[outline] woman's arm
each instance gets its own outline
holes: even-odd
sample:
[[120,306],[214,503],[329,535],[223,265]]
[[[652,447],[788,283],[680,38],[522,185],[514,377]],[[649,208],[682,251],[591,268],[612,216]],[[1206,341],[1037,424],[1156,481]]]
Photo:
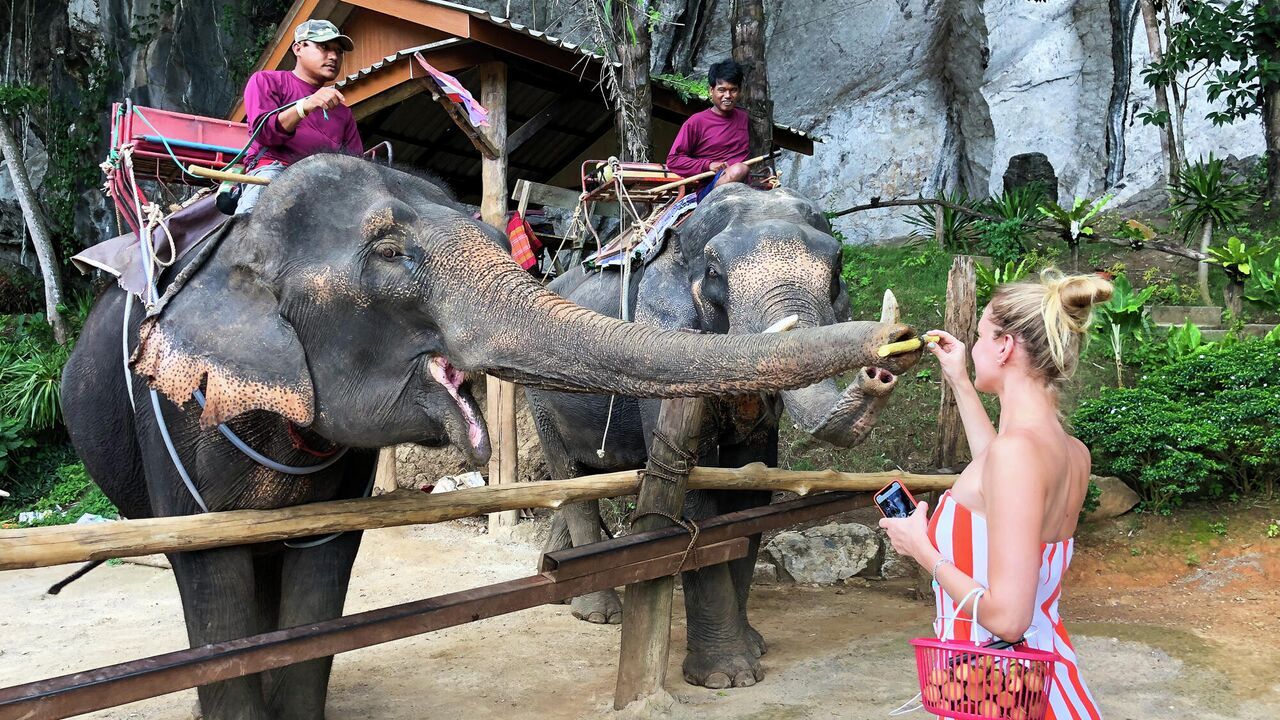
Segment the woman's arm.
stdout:
[[969,377],[966,345],[944,330],[933,330],[928,333],[939,336],[938,342],[928,344],[928,349],[938,358],[945,380],[952,390],[966,435],[972,457],[978,457],[996,436],[996,431]]
[[[988,533],[988,586],[980,599],[978,623],[1002,639],[1013,642],[1024,635],[1032,620],[1041,554],[1041,536],[1048,474],[1033,439],[1020,433],[995,439],[989,448],[982,481]],[[907,519],[881,519],[880,526],[886,529],[896,551],[913,557],[926,570],[938,566],[937,581],[952,599],[961,599],[980,584],[973,578],[950,563],[937,564],[941,555],[928,539],[925,517],[927,505],[922,502],[917,512]],[[973,604],[971,600],[962,610],[972,616]]]

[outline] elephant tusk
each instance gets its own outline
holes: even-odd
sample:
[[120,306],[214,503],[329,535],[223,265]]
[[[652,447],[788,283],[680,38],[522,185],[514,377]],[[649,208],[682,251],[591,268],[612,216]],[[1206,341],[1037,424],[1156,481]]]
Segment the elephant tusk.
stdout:
[[793,314],[785,317],[779,320],[764,330],[763,333],[768,333],[785,332],[792,329],[797,325],[799,320],[798,315]]

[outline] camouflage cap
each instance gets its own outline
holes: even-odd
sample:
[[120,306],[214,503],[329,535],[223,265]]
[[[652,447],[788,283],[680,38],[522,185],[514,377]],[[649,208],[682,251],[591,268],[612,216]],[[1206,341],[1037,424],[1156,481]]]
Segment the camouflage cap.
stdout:
[[312,41],[317,43],[337,40],[343,51],[348,52],[353,51],[354,45],[350,37],[343,35],[333,23],[327,20],[312,19],[304,22],[295,28],[294,37],[294,42]]

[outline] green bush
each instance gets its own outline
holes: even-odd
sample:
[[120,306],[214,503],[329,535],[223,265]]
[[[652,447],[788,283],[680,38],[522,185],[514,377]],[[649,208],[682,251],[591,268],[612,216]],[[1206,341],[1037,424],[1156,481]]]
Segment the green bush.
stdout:
[[1099,398],[1082,403],[1071,420],[1077,436],[1091,448],[1098,471],[1121,477],[1137,490],[1148,510],[1165,514],[1189,497],[1216,498],[1229,494],[1273,493],[1275,479],[1280,467],[1280,345],[1264,340],[1252,340],[1227,345],[1207,346],[1143,377],[1135,388],[1103,390]]
[[44,526],[74,523],[87,513],[109,518],[119,517],[118,510],[92,481],[81,463],[75,462],[59,466],[52,476],[51,482],[41,497],[32,502],[20,504],[11,503],[5,506],[0,517],[10,521],[15,520],[20,512],[32,511],[49,513],[40,519],[26,522],[25,526]]

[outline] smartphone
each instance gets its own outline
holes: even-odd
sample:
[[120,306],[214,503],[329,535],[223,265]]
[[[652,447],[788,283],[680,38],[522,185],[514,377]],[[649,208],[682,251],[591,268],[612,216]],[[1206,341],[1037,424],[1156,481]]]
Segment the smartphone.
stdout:
[[906,518],[915,510],[916,502],[908,490],[897,480],[893,480],[873,496],[875,503],[885,517],[890,518]]

